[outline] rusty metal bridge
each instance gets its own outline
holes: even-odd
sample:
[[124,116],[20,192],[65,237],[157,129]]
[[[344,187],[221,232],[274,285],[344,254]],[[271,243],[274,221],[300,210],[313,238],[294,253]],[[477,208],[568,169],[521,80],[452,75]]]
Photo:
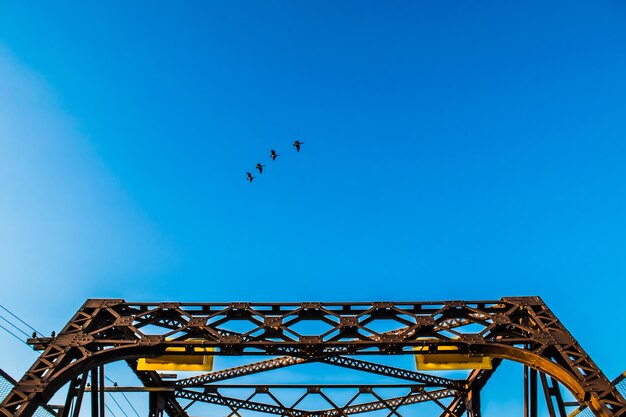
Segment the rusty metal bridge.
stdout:
[[[119,299],[88,299],[57,336],[31,338],[28,342],[42,354],[0,403],[0,416],[31,417],[40,406],[55,410],[59,417],[79,417],[84,397],[89,396],[91,417],[105,417],[105,392],[146,392],[150,416],[188,417],[202,412],[201,405],[221,406],[224,417],[267,414],[290,417],[344,417],[361,413],[401,417],[407,409],[412,415],[423,403],[436,404],[440,417],[481,416],[481,391],[502,361],[516,361],[524,366],[524,417],[538,417],[538,391],[542,388],[548,415],[562,417],[584,410],[596,416],[626,416],[626,400],[539,297],[508,297],[498,300],[422,302],[304,303],[132,303]],[[171,380],[153,370],[142,370],[138,363],[145,358],[206,356],[209,351],[212,356],[251,359],[243,365]],[[338,375],[351,372],[369,376],[350,383],[284,382],[261,377],[281,368],[306,366],[311,364],[326,364]],[[390,365],[385,359],[403,355],[437,358],[435,366],[468,358],[468,362],[488,360],[488,366],[476,366],[462,378],[445,377],[435,372],[427,372]],[[105,364],[126,362],[141,382],[141,386],[126,387],[105,385]],[[63,389],[65,403],[56,407],[48,403]],[[255,376],[250,384],[233,384],[233,378]],[[389,383],[374,383],[376,377],[388,377]],[[563,391],[568,391],[575,401],[564,401]],[[316,398],[316,407],[310,406],[310,398]]]

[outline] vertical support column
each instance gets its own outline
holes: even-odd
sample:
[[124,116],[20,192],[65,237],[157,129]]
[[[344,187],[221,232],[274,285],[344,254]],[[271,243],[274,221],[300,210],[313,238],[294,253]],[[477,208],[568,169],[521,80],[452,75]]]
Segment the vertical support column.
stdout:
[[537,371],[525,365],[524,366],[524,412],[524,417],[537,417],[538,410],[537,401]]
[[71,407],[77,392],[77,387],[79,386],[80,380],[76,378],[70,382],[66,399],[65,403],[62,410],[61,409],[60,417],[68,417],[71,410]]
[[549,414],[550,417],[556,417],[554,406],[552,399],[550,390],[548,385],[546,376],[542,373],[540,376],[541,381],[547,406]]
[[481,417],[481,407],[480,394],[480,390],[476,389],[473,389],[468,392],[466,400],[466,408],[468,417]]
[[537,372],[535,369],[529,368],[529,417],[538,417],[538,409],[537,388]]
[[153,391],[149,393],[149,417],[162,417],[165,405],[165,401],[161,393]]
[[85,372],[82,377],[80,387],[79,387],[76,399],[76,403],[74,405],[74,409],[73,416],[71,417],[79,417],[85,390],[88,374],[89,373]]
[[99,382],[98,375],[98,367],[91,369],[91,413],[92,417],[99,417],[99,393],[98,386]]
[[99,371],[99,377],[100,383],[99,381],[100,393],[100,417],[105,417],[105,384],[104,365],[101,365]]
[[[541,380],[547,405],[549,413],[551,417],[557,417],[557,410],[559,417],[566,417],[567,415],[564,404],[560,389],[558,383],[554,378],[550,377],[550,380],[548,380],[547,376],[541,373]],[[555,406],[555,401],[556,403],[556,409]]]
[[529,414],[530,411],[529,406],[529,367],[525,365],[523,367],[523,387],[524,397],[523,416],[526,417],[530,417]]
[[558,383],[558,381],[552,377],[550,377],[550,378],[552,385],[551,389],[552,393],[556,400],[558,410],[560,415],[565,417],[567,414],[565,408],[565,406],[560,389]]

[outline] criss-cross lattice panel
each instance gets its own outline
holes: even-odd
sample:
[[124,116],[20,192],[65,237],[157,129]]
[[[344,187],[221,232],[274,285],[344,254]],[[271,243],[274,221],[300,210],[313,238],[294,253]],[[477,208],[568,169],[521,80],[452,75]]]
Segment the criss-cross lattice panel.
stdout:
[[[11,391],[14,387],[15,383],[11,380],[9,378],[4,372],[0,370],[0,401],[3,401],[6,397]],[[51,412],[42,407],[38,407],[34,414],[35,417],[56,417]]]
[[[618,381],[615,385],[616,389],[622,396],[626,398],[626,371],[616,380]],[[577,410],[571,414],[572,417],[576,416],[581,417],[593,417],[594,415],[592,411],[588,407],[584,407],[583,409]]]

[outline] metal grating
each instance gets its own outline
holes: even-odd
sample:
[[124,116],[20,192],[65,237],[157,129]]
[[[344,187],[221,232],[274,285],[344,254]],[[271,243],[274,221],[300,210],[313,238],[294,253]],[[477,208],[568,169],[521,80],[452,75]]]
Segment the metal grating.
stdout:
[[[9,375],[4,372],[5,371],[0,370],[0,403],[7,396],[13,387],[14,387],[15,383]],[[57,417],[47,410],[41,407],[39,407],[34,414],[35,417]]]
[[626,379],[622,379],[622,381],[617,384],[616,387],[617,389],[623,397],[626,397]]
[[[622,396],[626,398],[626,371],[613,382],[617,390]],[[594,417],[594,414],[588,408],[584,408],[580,411],[576,410],[569,415],[571,417]]]

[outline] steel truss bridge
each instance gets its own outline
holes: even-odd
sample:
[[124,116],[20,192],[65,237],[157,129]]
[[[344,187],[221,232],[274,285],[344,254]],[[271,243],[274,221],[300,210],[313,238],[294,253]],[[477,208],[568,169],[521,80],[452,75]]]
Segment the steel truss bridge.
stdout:
[[[538,390],[543,387],[543,406],[551,416],[567,416],[566,407],[578,407],[599,417],[626,416],[626,400],[539,297],[508,297],[498,300],[476,301],[332,303],[130,303],[120,299],[88,299],[56,337],[35,337],[27,341],[42,353],[0,405],[0,416],[30,417],[41,405],[50,408],[49,402],[60,389],[67,386],[66,404],[56,407],[58,417],[78,417],[84,397],[89,396],[92,417],[104,417],[104,393],[114,391],[138,391],[147,392],[150,416],[188,417],[198,404],[221,405],[229,417],[260,413],[291,417],[347,417],[352,414],[384,412],[388,416],[402,417],[402,412],[422,403],[436,404],[439,417],[481,416],[481,390],[504,359],[524,364],[524,416],[536,417],[538,413]],[[244,358],[263,356],[263,360],[191,377],[169,380],[154,371],[137,370],[138,359],[170,355],[196,355],[211,347],[214,355]],[[372,381],[381,376],[392,378],[393,383],[320,384],[308,382],[297,384],[271,383],[233,384],[231,379],[270,372],[285,367],[302,367],[310,363],[320,363],[370,376],[361,380]],[[415,355],[415,350],[435,354],[492,358],[493,369],[474,369],[461,380],[388,365],[380,358],[402,355]],[[105,386],[104,365],[117,361],[127,362],[143,385],[131,387]],[[304,405],[311,396],[327,406],[313,409]],[[564,401],[561,389],[568,390],[576,401]],[[297,390],[297,396],[281,397],[284,391]],[[351,395],[338,398],[336,393],[343,390]]]

